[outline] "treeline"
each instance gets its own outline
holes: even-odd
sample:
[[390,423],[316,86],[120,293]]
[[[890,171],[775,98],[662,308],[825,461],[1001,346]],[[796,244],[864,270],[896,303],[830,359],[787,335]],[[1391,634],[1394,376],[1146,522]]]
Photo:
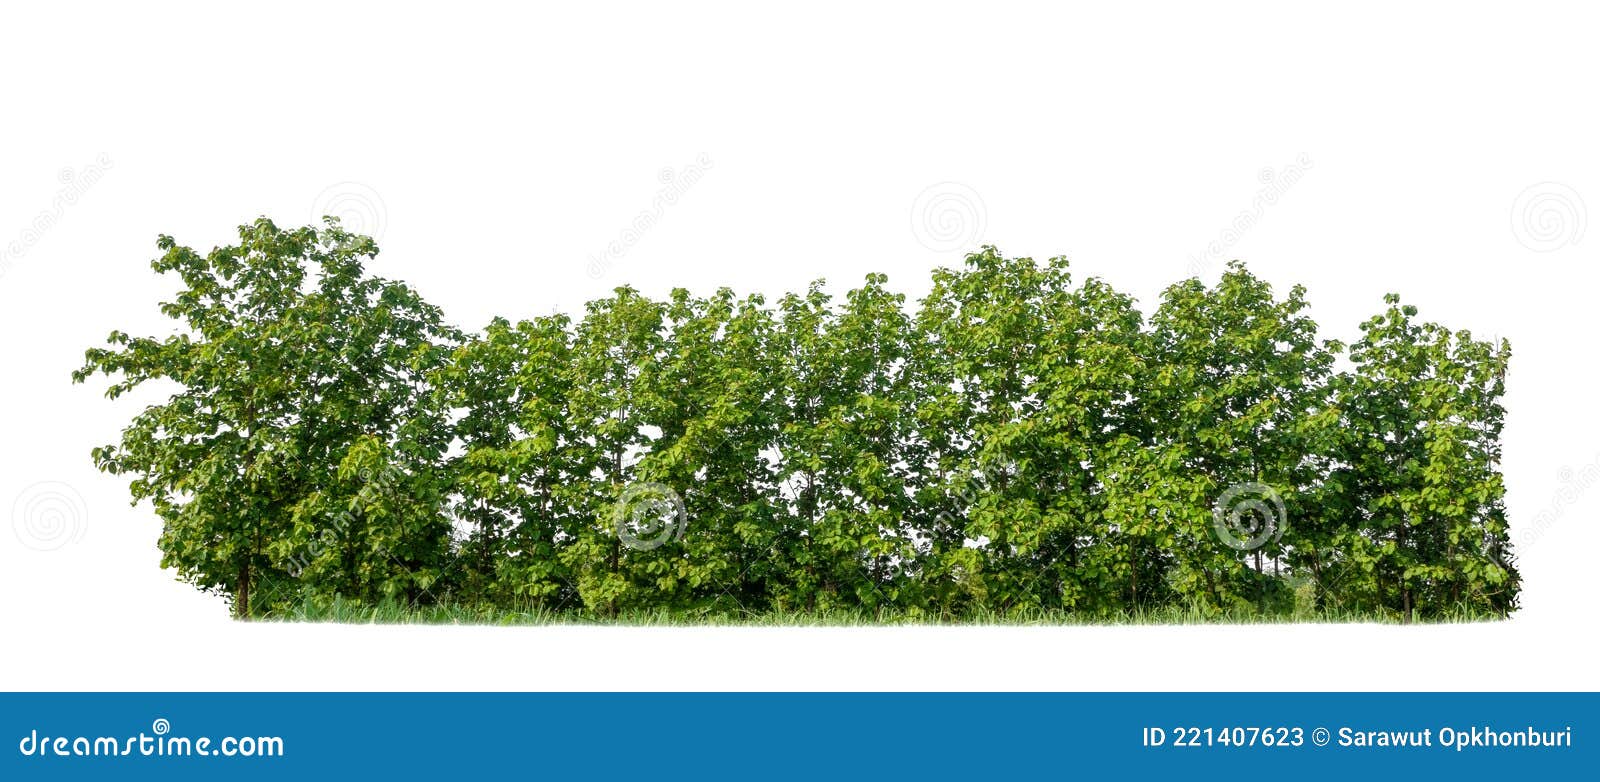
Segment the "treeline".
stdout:
[[1321,606],[1411,617],[1514,609],[1519,582],[1508,540],[1498,459],[1508,349],[1426,321],[1392,295],[1349,346],[1320,339],[1301,287],[1280,295],[1236,262],[1211,286],[1192,278],[1168,287],[1151,317],[1101,279],[1073,281],[1066,261],[1006,258],[990,247],[934,274],[931,292],[914,309],[877,274],[836,300],[819,284],[780,299],[678,290],[658,301],[627,287],[588,305],[581,319],[552,314],[461,333],[411,288],[364,271],[378,247],[336,225],[282,230],[264,218],[240,229],[240,243],[202,254],[162,236],[154,268],[183,282],[162,311],[180,324],[170,337],[111,336],[73,377],[108,374],[112,398],[152,380],[172,381],[175,394],[137,414],[118,442],[93,451],[100,469],[130,477],[134,501],[149,500],[162,520],[163,563],[200,588],[228,594],[239,617],[278,615],[309,599],[531,607],[603,617],[640,609],[727,614],[852,610],[938,618],[1047,609],[1107,615],[1174,604],[1221,610],[1267,605],[1299,586]]

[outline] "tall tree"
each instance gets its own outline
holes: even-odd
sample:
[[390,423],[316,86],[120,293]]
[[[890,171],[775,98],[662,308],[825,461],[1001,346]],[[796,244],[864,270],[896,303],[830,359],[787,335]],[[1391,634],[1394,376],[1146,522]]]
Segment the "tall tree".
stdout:
[[589,444],[580,439],[572,403],[572,337],[570,320],[565,315],[550,315],[512,324],[500,318],[455,351],[451,361],[432,376],[436,390],[455,414],[454,433],[460,448],[450,462],[453,516],[469,535],[460,552],[459,568],[467,597],[500,603],[533,603],[552,609],[578,605],[574,576],[562,553],[593,520],[594,499],[589,490],[594,468]]
[[659,366],[663,356],[664,306],[629,287],[619,287],[611,297],[590,303],[575,331],[571,367],[570,428],[583,444],[591,522],[565,551],[584,602],[589,608],[612,614],[641,598],[628,562],[635,557],[615,525],[633,512],[628,505],[640,496],[629,491],[634,484],[655,482],[652,477],[638,472],[639,461],[659,437],[658,414],[660,407]]
[[[113,474],[130,474],[133,499],[151,501],[165,525],[160,541],[164,564],[198,587],[230,594],[236,616],[299,589],[302,565],[343,557],[336,575],[364,593],[375,580],[389,594],[426,591],[449,554],[448,526],[432,504],[437,493],[424,489],[448,439],[428,395],[425,374],[443,360],[458,334],[443,323],[441,313],[405,285],[366,275],[363,264],[378,252],[371,239],[345,233],[332,218],[325,227],[282,230],[265,218],[239,228],[239,243],[201,254],[162,235],[154,270],[179,276],[183,288],[160,309],[179,325],[171,337],[136,337],[113,331],[105,348],[90,349],[75,382],[101,372],[113,378],[107,396],[117,398],[152,380],[172,381],[178,391],[139,413],[117,443],[94,449],[97,466]],[[340,523],[327,499],[333,495],[359,500],[361,523],[327,533]],[[351,479],[363,473],[396,475],[397,492],[361,492]],[[312,566],[311,579],[329,571]]]
[[772,460],[778,408],[774,380],[778,361],[769,348],[775,320],[760,295],[740,298],[724,287],[708,298],[695,297],[681,289],[673,290],[665,310],[663,358],[654,368],[649,383],[658,390],[655,422],[661,436],[640,461],[640,474],[656,484],[655,494],[673,493],[677,497],[656,498],[655,514],[683,512],[683,519],[654,519],[654,524],[678,524],[677,539],[636,552],[631,560],[662,603],[689,609],[760,611],[771,605],[773,587],[784,579],[774,549],[783,531]]
[[1213,288],[1194,278],[1168,288],[1152,320],[1150,356],[1154,369],[1140,403],[1147,417],[1162,424],[1149,445],[1169,477],[1209,496],[1210,502],[1174,509],[1176,585],[1189,598],[1220,606],[1257,598],[1266,566],[1284,553],[1280,528],[1269,535],[1249,535],[1246,551],[1227,544],[1216,529],[1214,503],[1227,503],[1235,487],[1265,494],[1266,511],[1259,523],[1291,527],[1286,511],[1280,515],[1275,507],[1305,482],[1305,423],[1328,405],[1326,383],[1337,347],[1319,340],[1315,323],[1308,316],[1304,289],[1296,285],[1282,301],[1274,296],[1271,286],[1234,261]]
[[796,607],[827,609],[850,606],[880,609],[902,602],[916,552],[907,518],[911,509],[901,448],[906,438],[904,394],[911,324],[902,296],[886,290],[887,277],[872,273],[861,287],[849,291],[841,308],[833,309],[819,282],[813,284],[805,297],[789,296],[782,303],[781,324],[776,341],[785,418],[778,435],[778,473],[788,490],[792,517],[788,555],[794,566],[789,602]]
[[939,269],[919,315],[918,426],[932,438],[915,451],[921,455],[920,499],[940,509],[926,529],[929,586],[947,611],[972,600],[1003,611],[1034,607],[1083,607],[1106,603],[1109,559],[1090,553],[1106,539],[1098,527],[1097,466],[1122,429],[1139,341],[1139,319],[1129,300],[1095,279],[1075,290],[1065,258],[1039,264],[1028,258],[1007,259],[991,247],[969,256],[962,270]]
[[1519,579],[1508,540],[1503,498],[1505,489],[1498,468],[1504,411],[1500,403],[1510,352],[1508,342],[1494,345],[1432,323],[1416,322],[1417,309],[1391,294],[1385,311],[1362,325],[1363,337],[1352,346],[1353,371],[1342,377],[1338,387],[1342,418],[1338,443],[1337,481],[1344,494],[1340,505],[1346,512],[1331,566],[1346,571],[1345,589],[1355,602],[1385,606],[1410,620],[1420,611],[1433,616],[1463,605],[1505,613],[1514,606]]

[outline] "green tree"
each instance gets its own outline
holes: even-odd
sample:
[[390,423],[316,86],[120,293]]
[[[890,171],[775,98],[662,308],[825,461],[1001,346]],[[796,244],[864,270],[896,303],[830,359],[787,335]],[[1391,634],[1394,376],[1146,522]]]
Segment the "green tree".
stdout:
[[[673,290],[665,310],[663,359],[652,368],[649,384],[657,390],[654,424],[661,432],[653,447],[640,458],[640,475],[677,495],[684,514],[678,539],[633,553],[632,560],[657,603],[683,609],[762,611],[771,604],[771,587],[783,578],[773,549],[783,533],[771,450],[778,413],[773,380],[778,362],[769,349],[775,320],[759,295],[741,299],[724,287],[708,298],[693,297],[683,289]],[[678,509],[670,502],[654,512],[671,513]]]
[[641,455],[648,452],[659,433],[655,418],[661,405],[657,380],[664,351],[664,306],[629,287],[619,287],[611,297],[590,303],[574,334],[571,369],[570,425],[580,447],[590,521],[564,551],[584,602],[590,609],[612,614],[621,609],[648,599],[628,567],[633,555],[616,531],[616,519],[628,517],[629,487],[654,480],[637,469]]
[[431,377],[435,388],[455,414],[454,435],[460,451],[450,462],[453,517],[468,531],[459,562],[466,597],[499,604],[530,603],[553,609],[578,604],[571,564],[561,553],[594,521],[595,503],[591,485],[594,466],[588,442],[582,441],[572,405],[572,336],[570,319],[560,314],[512,323],[497,318],[480,334],[458,348],[450,361]]
[[[253,605],[295,595],[306,581],[333,581],[360,594],[415,594],[428,589],[449,556],[448,522],[437,512],[434,468],[449,438],[427,392],[425,374],[443,360],[457,333],[442,323],[441,313],[405,285],[365,275],[363,263],[378,253],[371,239],[347,234],[331,218],[325,227],[282,230],[264,218],[239,229],[239,244],[199,253],[163,235],[155,271],[179,276],[183,289],[160,310],[179,325],[171,337],[136,337],[113,331],[105,348],[90,349],[75,382],[102,372],[113,379],[106,394],[115,399],[151,381],[168,381],[178,389],[165,401],[142,410],[117,442],[94,450],[96,464],[109,473],[130,475],[133,499],[150,500],[164,524],[160,542],[164,563],[196,586],[229,594],[237,617],[252,616]],[[361,491],[359,475],[390,474],[395,491]],[[338,529],[340,504],[350,505],[356,521]]]
[[[1279,534],[1248,538],[1251,549],[1245,552],[1225,544],[1217,530],[1213,503],[1228,503],[1230,487],[1251,487],[1280,501],[1308,482],[1306,452],[1308,429],[1328,406],[1327,381],[1338,345],[1319,342],[1316,325],[1306,314],[1305,289],[1295,285],[1284,300],[1275,299],[1271,286],[1234,261],[1213,288],[1194,278],[1169,287],[1151,321],[1150,361],[1154,365],[1140,403],[1147,419],[1161,424],[1147,445],[1160,468],[1159,479],[1171,482],[1188,501],[1170,509],[1176,561],[1175,586],[1186,598],[1220,607],[1260,598],[1267,564],[1286,552]],[[1259,521],[1294,528],[1286,510],[1283,517]],[[1212,501],[1201,505],[1191,501],[1203,493]]]
[[886,290],[887,277],[872,273],[861,287],[848,292],[843,307],[834,310],[820,283],[813,283],[806,296],[785,297],[774,349],[780,363],[778,379],[784,415],[777,442],[779,478],[787,488],[790,512],[786,554],[793,568],[784,600],[789,607],[824,609],[851,607],[878,609],[899,605],[905,598],[916,553],[908,518],[911,508],[901,448],[906,438],[904,399],[911,321],[904,308],[904,297]]
[[1504,411],[1499,402],[1510,354],[1509,343],[1495,345],[1473,339],[1470,333],[1414,321],[1418,310],[1390,294],[1385,311],[1362,325],[1363,337],[1351,347],[1354,370],[1340,378],[1337,395],[1342,412],[1335,481],[1341,492],[1342,522],[1334,549],[1321,567],[1340,576],[1342,588],[1351,603],[1389,607],[1410,622],[1419,611],[1432,616],[1463,605],[1504,613],[1514,607],[1519,580],[1508,538],[1503,499],[1504,487],[1498,468]]
[[1142,321],[1131,300],[1097,279],[1074,288],[1065,258],[1040,265],[1028,258],[1006,259],[991,247],[969,256],[963,270],[939,270],[919,316],[917,426],[927,439],[912,450],[920,462],[919,500],[938,510],[926,525],[930,587],[945,610],[958,610],[958,601],[973,601],[1004,611],[1033,607],[1102,610],[1118,605],[1123,591],[1114,581],[1132,579],[1127,552],[1117,553],[1104,514],[1103,472],[1138,434],[1130,403],[1139,378]]

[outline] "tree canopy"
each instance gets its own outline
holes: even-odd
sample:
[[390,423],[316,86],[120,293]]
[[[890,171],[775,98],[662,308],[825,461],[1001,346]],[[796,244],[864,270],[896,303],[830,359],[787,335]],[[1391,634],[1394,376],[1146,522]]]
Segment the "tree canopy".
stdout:
[[877,273],[836,300],[820,282],[773,302],[723,289],[702,298],[680,288],[661,301],[624,286],[575,317],[502,318],[464,334],[410,287],[366,272],[379,248],[337,224],[283,230],[264,218],[240,228],[238,244],[199,253],[163,235],[154,268],[182,283],[161,311],[176,322],[170,336],[134,337],[114,331],[73,377],[107,376],[112,399],[157,379],[178,390],[138,413],[117,441],[92,451],[100,469],[129,477],[133,501],[148,500],[162,523],[162,563],[199,588],[229,595],[237,617],[275,616],[311,600],[524,607],[601,617],[637,609],[724,615],[847,609],[941,618],[1045,609],[1103,616],[1158,606],[1259,609],[1303,593],[1319,605],[1426,618],[1462,609],[1503,614],[1515,608],[1519,579],[1510,547],[1498,459],[1508,347],[1424,321],[1392,294],[1351,345],[1321,338],[1302,287],[1282,293],[1235,261],[1214,285],[1190,278],[1168,287],[1150,317],[1103,279],[1075,281],[1066,259],[1007,258],[989,246],[934,274],[931,292],[914,308]]

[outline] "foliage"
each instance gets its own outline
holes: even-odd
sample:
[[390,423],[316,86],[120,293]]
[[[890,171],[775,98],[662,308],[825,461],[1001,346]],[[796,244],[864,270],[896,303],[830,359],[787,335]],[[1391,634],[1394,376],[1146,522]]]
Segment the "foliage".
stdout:
[[[228,594],[239,617],[354,615],[410,606],[437,616],[578,618],[877,617],[886,621],[1136,621],[1138,617],[1447,619],[1512,611],[1520,583],[1510,548],[1498,461],[1508,349],[1423,321],[1393,296],[1350,347],[1320,338],[1301,287],[1280,295],[1236,262],[1211,286],[1192,278],[1169,287],[1147,321],[1131,298],[1098,278],[1075,282],[1066,259],[1007,258],[989,247],[934,275],[931,291],[914,310],[877,273],[836,301],[819,282],[775,302],[722,289],[703,299],[681,289],[658,301],[624,286],[573,318],[496,319],[475,335],[460,334],[410,288],[365,273],[377,246],[336,224],[283,231],[264,218],[239,229],[240,242],[203,255],[162,236],[155,270],[179,277],[183,288],[161,310],[179,324],[171,337],[110,336],[73,378],[108,375],[112,399],[156,379],[179,390],[136,415],[119,442],[93,451],[102,470],[130,476],[133,501],[150,500],[163,525],[163,564],[200,588]],[[1245,489],[1265,496],[1238,509],[1226,506]],[[1235,537],[1223,526],[1243,518],[1261,522]]]
[[[134,501],[149,499],[163,521],[162,562],[198,587],[230,594],[240,617],[308,589],[361,598],[414,597],[433,586],[454,555],[439,500],[449,487],[435,469],[452,436],[443,410],[431,404],[426,375],[447,357],[446,347],[461,337],[443,322],[441,313],[405,285],[365,275],[363,263],[378,251],[371,239],[348,234],[330,220],[326,228],[284,231],[264,219],[239,229],[240,243],[202,255],[163,235],[154,270],[181,278],[184,288],[160,310],[181,325],[176,334],[163,338],[110,334],[109,347],[91,349],[73,379],[81,382],[98,371],[114,376],[107,395],[114,399],[152,380],[174,381],[180,388],[167,402],[145,408],[115,443],[94,450],[95,463],[106,472],[131,475]],[[257,585],[270,586],[271,594],[255,595]]]

